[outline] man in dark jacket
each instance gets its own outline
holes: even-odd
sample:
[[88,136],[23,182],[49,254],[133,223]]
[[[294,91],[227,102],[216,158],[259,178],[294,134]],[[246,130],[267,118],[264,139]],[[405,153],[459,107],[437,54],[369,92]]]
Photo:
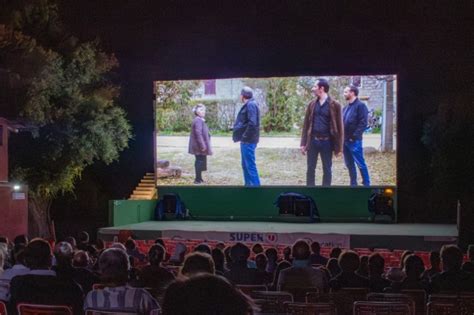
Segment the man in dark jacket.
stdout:
[[344,97],[350,103],[343,109],[344,135],[344,147],[343,151],[345,163],[349,172],[351,186],[357,186],[357,174],[355,164],[358,167],[362,178],[362,184],[365,186],[370,186],[370,179],[368,169],[363,155],[362,136],[367,126],[368,111],[367,106],[358,99],[359,89],[354,86],[349,86],[344,89]]
[[302,132],[300,148],[303,155],[307,154],[307,171],[306,178],[308,186],[315,186],[315,173],[318,156],[320,154],[323,168],[323,173],[322,186],[330,186],[332,179],[332,157],[333,151],[336,156],[340,156],[342,151],[344,128],[343,130],[341,105],[326,94],[329,92],[329,84],[327,80],[323,79],[318,79],[312,89],[316,99],[310,102],[306,110]]
[[233,129],[233,142],[240,142],[242,167],[244,176],[245,186],[260,186],[260,182],[255,160],[255,151],[259,138],[260,116],[259,110],[257,102],[253,98],[253,90],[249,87],[244,87],[241,91],[241,100],[244,104],[240,110],[236,119]]

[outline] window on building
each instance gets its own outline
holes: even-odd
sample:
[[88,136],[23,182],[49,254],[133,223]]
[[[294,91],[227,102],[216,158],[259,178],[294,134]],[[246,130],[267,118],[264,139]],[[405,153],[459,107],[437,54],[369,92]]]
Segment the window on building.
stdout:
[[205,89],[204,94],[207,95],[215,95],[216,93],[216,80],[206,80],[204,83],[204,87]]
[[354,76],[353,75],[351,84],[359,88],[363,87],[362,86],[362,77],[360,76]]

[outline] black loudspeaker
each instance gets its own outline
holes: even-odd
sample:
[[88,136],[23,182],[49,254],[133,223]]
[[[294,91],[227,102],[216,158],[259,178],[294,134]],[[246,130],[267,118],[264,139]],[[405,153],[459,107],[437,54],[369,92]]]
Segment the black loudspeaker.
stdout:
[[373,222],[386,223],[392,223],[395,219],[395,214],[393,202],[393,197],[384,195],[383,192],[375,192],[369,197],[368,204],[368,209],[372,216]]
[[311,214],[311,201],[307,199],[306,200],[296,199],[294,201],[294,206],[295,210],[294,212],[295,216],[302,216],[309,217]]
[[170,214],[175,215],[176,209],[177,198],[173,195],[169,195],[165,194],[163,197],[163,210],[164,214]]
[[294,203],[294,198],[291,196],[282,196],[280,200],[279,214],[282,215],[293,215],[295,214]]

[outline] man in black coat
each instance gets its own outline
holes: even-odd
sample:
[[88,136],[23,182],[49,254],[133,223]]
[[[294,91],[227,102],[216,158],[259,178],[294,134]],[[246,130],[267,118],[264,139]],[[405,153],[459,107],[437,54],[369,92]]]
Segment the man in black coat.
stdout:
[[344,97],[349,103],[343,110],[344,136],[344,144],[343,151],[345,163],[349,172],[351,186],[357,186],[357,177],[356,164],[359,169],[362,179],[362,184],[365,186],[370,186],[370,179],[367,165],[364,158],[362,140],[362,136],[367,126],[368,111],[367,106],[358,99],[359,89],[354,86],[349,86],[344,89]]
[[253,99],[253,90],[249,87],[244,87],[241,91],[241,99],[244,104],[239,112],[233,127],[233,142],[240,142],[242,167],[243,171],[245,186],[260,186],[260,181],[255,159],[255,150],[259,140],[260,114],[257,102]]

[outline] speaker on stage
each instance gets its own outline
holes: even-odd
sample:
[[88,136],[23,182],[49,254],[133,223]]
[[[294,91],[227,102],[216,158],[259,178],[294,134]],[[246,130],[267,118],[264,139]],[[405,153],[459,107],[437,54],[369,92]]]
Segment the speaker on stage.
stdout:
[[162,201],[163,203],[163,212],[166,214],[175,214],[176,210],[177,199],[175,195],[165,194],[163,197]]
[[368,203],[368,211],[371,213],[373,222],[386,223],[391,223],[395,221],[395,213],[393,201],[393,191],[390,187],[385,189],[379,189],[375,190],[369,198]]
[[279,208],[279,215],[284,216],[289,218],[293,217],[294,218],[298,217],[298,222],[320,222],[320,218],[318,210],[316,204],[313,199],[309,196],[304,195],[299,193],[290,192],[286,192],[280,194],[274,204]]
[[295,199],[294,201],[294,205],[295,213],[294,211],[295,216],[299,216],[308,217],[311,215],[311,201],[308,199]]
[[186,219],[188,215],[188,212],[184,203],[177,194],[170,193],[168,194],[164,194],[157,204],[155,210],[155,220],[179,220]]

